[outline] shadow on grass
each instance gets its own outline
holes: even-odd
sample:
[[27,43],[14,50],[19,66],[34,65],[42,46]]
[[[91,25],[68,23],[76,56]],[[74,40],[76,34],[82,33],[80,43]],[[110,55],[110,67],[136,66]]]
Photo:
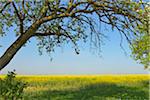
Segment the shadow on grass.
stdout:
[[41,91],[35,95],[32,96],[32,100],[64,100],[117,100],[115,99],[124,100],[148,100],[148,93],[145,91],[139,88],[133,87],[124,86],[120,86],[115,84],[101,83],[102,84],[98,83],[100,84],[94,84],[90,85],[74,90],[74,89],[58,91],[53,91],[49,90],[45,91]]

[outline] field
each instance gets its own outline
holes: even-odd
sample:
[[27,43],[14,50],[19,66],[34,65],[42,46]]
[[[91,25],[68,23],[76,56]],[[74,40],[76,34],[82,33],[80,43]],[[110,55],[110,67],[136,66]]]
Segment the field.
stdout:
[[24,95],[24,100],[149,100],[149,82],[150,78],[149,75],[58,75],[44,76],[40,75],[42,76],[17,76],[17,78],[28,83],[28,87],[24,90],[25,94]]

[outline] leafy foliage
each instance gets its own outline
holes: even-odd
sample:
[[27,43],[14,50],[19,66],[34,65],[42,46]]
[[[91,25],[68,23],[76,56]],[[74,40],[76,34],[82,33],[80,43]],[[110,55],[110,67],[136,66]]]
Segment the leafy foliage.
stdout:
[[23,82],[16,79],[16,73],[13,72],[15,71],[11,72],[7,72],[9,73],[7,75],[4,79],[0,80],[0,98],[6,100],[16,100],[21,99],[23,95],[23,91],[24,89],[27,85],[27,84]]
[[145,21],[144,21],[143,25],[141,25],[137,26],[137,30],[141,33],[139,37],[138,35],[135,39],[132,40],[132,44],[131,48],[132,52],[132,57],[137,61],[139,61],[139,63],[144,65],[146,67],[144,68],[149,68],[150,66],[150,35],[149,26],[150,22],[149,21],[150,17],[149,13],[150,15],[149,11],[150,13],[150,6],[148,5],[146,5],[145,10],[140,10],[139,13],[147,13],[147,15],[142,17],[144,18],[143,19],[147,20]]
[[148,68],[150,64],[150,36],[148,35],[143,35],[145,36],[141,36],[141,37],[134,40],[133,43],[133,47],[131,47],[132,53],[135,60],[140,61],[138,62],[142,64],[146,67],[144,68]]

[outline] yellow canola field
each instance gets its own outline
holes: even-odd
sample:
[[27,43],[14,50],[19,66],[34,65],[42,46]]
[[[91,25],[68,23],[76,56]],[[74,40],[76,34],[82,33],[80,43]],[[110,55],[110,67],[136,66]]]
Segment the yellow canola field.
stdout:
[[[112,74],[107,75],[107,74],[105,75],[17,75],[17,78],[23,80],[27,82],[44,82],[52,80],[59,80],[57,81],[61,80],[59,81],[64,80],[64,81],[66,80],[70,80],[74,79],[83,80],[81,79],[85,80],[99,82],[108,82],[113,83],[124,82],[128,81],[126,82],[135,82],[139,81],[150,80],[150,74],[124,74],[118,75],[120,74],[112,75],[114,74],[110,75]],[[3,78],[7,75],[0,75],[0,78]]]

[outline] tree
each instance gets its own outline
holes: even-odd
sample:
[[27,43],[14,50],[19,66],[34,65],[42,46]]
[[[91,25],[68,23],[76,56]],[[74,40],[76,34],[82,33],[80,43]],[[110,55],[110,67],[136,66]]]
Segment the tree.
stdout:
[[142,36],[136,39],[135,39],[132,41],[133,43],[132,42],[133,46],[131,47],[132,53],[134,55],[132,55],[135,60],[139,61],[139,63],[143,64],[145,68],[148,68],[150,64],[150,36],[147,34],[146,34]]
[[[99,31],[96,25],[99,23],[104,25],[105,23],[109,28],[109,26],[119,31],[121,36],[125,36],[130,45],[132,40],[139,36],[142,32],[138,30],[137,26],[146,26],[145,22],[147,21],[145,17],[149,13],[145,10],[145,6],[148,3],[145,3],[141,0],[137,1],[127,0],[65,0],[44,0],[38,1],[34,0],[30,1],[22,0],[23,1],[13,0],[6,1],[1,1],[0,4],[1,8],[0,9],[0,36],[8,35],[5,30],[9,30],[11,27],[15,27],[15,33],[17,37],[16,41],[10,46],[0,58],[0,70],[4,68],[8,64],[18,51],[31,37],[35,38],[39,41],[38,45],[40,52],[44,47],[48,53],[53,52],[55,47],[56,47],[69,42],[72,43],[75,50],[78,55],[78,41],[81,40],[85,41],[90,38],[91,43],[98,48],[100,47],[102,37],[105,37],[105,34]],[[147,25],[145,30],[148,30]]]
[[150,6],[145,6],[145,8],[148,14],[144,19],[148,20],[146,22],[145,20],[145,25],[141,26],[139,26],[137,27],[141,34],[140,35],[140,36],[132,40],[132,44],[131,48],[132,52],[132,55],[135,60],[139,61],[139,63],[143,64],[145,67],[146,68],[150,67],[150,33],[149,28],[150,30],[149,26],[150,22],[149,18],[150,20],[150,12],[149,14],[150,10]]

